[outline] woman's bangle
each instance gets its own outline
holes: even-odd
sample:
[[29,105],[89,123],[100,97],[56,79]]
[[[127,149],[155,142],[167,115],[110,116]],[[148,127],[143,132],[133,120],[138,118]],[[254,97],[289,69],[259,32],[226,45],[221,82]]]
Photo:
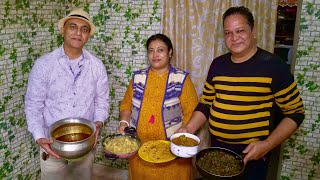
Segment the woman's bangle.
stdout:
[[120,121],[119,122],[119,126],[120,126],[122,122],[123,122],[127,124],[127,127],[131,126],[130,125],[126,120],[122,120]]

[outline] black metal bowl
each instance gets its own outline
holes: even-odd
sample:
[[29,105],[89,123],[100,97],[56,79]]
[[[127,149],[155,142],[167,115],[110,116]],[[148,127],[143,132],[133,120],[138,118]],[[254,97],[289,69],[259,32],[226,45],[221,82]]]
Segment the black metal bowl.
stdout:
[[[209,147],[211,148],[204,149],[200,151],[196,154],[196,159],[195,163],[198,170],[201,175],[205,178],[215,180],[240,180],[243,174],[244,168],[245,170],[245,165],[241,156],[231,150],[225,148],[217,147]],[[238,160],[242,167],[241,168],[242,170],[236,174],[235,174],[231,176],[223,176],[211,173],[202,167],[200,166],[198,162],[200,158],[205,156],[212,151],[221,151],[225,153],[229,154],[233,156]]]

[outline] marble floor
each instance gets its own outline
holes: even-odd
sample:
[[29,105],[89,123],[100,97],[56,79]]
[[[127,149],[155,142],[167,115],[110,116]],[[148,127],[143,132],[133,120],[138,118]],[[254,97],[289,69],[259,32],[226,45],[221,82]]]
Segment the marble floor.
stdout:
[[93,180],[128,180],[128,171],[126,170],[109,167],[97,164],[94,164],[93,173]]

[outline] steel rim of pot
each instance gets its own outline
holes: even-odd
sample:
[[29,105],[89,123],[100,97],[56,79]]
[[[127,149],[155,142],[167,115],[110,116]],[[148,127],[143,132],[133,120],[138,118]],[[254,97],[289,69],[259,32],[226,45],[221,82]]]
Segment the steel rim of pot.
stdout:
[[69,117],[71,118],[67,118],[59,120],[52,124],[49,128],[49,137],[56,140],[57,141],[64,143],[64,141],[60,141],[56,139],[53,136],[52,138],[52,133],[59,127],[60,127],[62,122],[66,121],[67,123],[69,120],[69,123],[81,123],[81,121],[87,122],[82,124],[84,124],[88,126],[92,129],[93,132],[92,133],[88,138],[78,141],[75,142],[78,142],[83,141],[89,138],[96,133],[96,128],[94,124],[90,121],[84,118],[74,117]]
[[[63,119],[62,119],[52,124],[49,128],[49,137],[54,141],[51,147],[54,152],[59,154],[62,157],[66,159],[75,159],[80,158],[84,156],[90,152],[93,148],[94,143],[95,139],[96,127],[94,123],[84,118],[76,117],[71,117]],[[89,127],[92,131],[92,134],[88,137],[82,140],[69,142],[61,141],[53,137],[53,134],[55,130],[66,123],[80,123],[81,125],[85,125]],[[77,150],[75,151],[79,151],[79,155],[74,151],[67,150],[65,149],[70,149],[71,147],[76,149]],[[85,148],[83,146],[83,143],[90,145]],[[64,154],[61,154],[61,151],[65,151]],[[83,147],[77,149],[78,148],[74,146]],[[67,148],[63,148],[63,146],[69,147]],[[58,152],[54,151],[57,150]]]

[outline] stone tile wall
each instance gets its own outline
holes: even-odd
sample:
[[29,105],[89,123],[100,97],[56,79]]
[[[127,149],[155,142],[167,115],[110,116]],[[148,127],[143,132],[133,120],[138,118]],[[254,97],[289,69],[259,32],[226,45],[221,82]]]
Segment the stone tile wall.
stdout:
[[[320,1],[316,0],[304,0],[302,4],[300,24],[300,31],[298,45],[297,58],[294,73],[297,81],[300,82],[304,81],[304,83],[300,83],[299,87],[306,110],[306,115],[304,123],[301,126],[297,135],[293,136],[293,141],[287,141],[285,145],[284,162],[283,160],[281,175],[283,179],[287,178],[295,180],[320,179],[320,134],[319,130],[320,116],[320,97],[319,99],[320,91],[320,81],[319,77],[320,69],[319,67],[320,63],[319,55],[320,57],[320,16],[319,18]],[[289,156],[289,160],[285,158]]]
[[[61,40],[57,26],[58,20],[66,14],[66,11],[78,7],[85,7],[89,9],[92,18],[97,16],[103,2],[99,0],[78,0],[70,2],[65,0],[49,1],[35,1],[21,0],[17,1],[7,0],[2,0],[0,3],[0,179],[36,179],[39,173],[39,148],[35,143],[27,129],[26,123],[23,110],[23,96],[25,92],[26,85],[29,72],[33,63],[39,56],[49,52],[58,47]],[[86,48],[95,54],[107,64],[111,60],[107,58],[109,56],[118,63],[108,67],[108,73],[113,95],[112,100],[112,112],[101,135],[103,136],[107,134],[115,132],[117,126],[118,112],[118,105],[126,89],[130,77],[126,71],[130,65],[132,71],[147,66],[146,52],[143,41],[151,35],[160,32],[161,28],[160,24],[162,1],[152,0],[119,0],[117,1],[105,1],[105,6],[112,4],[112,7],[104,8],[110,18],[106,22],[104,26],[100,27],[101,33],[107,36],[112,36],[112,41],[103,43],[98,35],[91,39]],[[96,162],[100,164],[114,166],[121,168],[125,168],[126,162],[120,163],[115,163],[106,161],[101,152],[101,144],[97,145],[98,150]],[[101,50],[93,50],[99,45],[103,45]],[[104,54],[106,57],[99,56],[99,53]],[[131,17],[135,15],[139,17]]]

